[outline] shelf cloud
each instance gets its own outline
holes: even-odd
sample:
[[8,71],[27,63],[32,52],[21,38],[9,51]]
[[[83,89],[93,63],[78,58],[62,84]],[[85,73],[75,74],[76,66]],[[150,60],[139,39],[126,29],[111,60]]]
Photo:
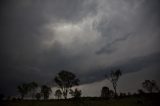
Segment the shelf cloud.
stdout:
[[105,74],[110,72],[110,70],[120,68],[124,74],[126,73],[139,72],[150,66],[155,66],[156,70],[160,69],[160,51],[159,47],[160,35],[160,13],[159,0],[116,0],[69,0],[71,1],[63,0],[44,0],[46,1],[38,0],[15,0],[17,1],[2,0],[0,4],[0,54],[0,72],[1,70],[0,79],[0,93],[4,92],[9,95],[12,94],[16,94],[16,86],[23,82],[36,81],[40,84],[52,83],[54,85],[53,79],[58,72],[62,70],[67,70],[73,72],[79,77],[81,84],[92,83],[98,81],[103,80]]

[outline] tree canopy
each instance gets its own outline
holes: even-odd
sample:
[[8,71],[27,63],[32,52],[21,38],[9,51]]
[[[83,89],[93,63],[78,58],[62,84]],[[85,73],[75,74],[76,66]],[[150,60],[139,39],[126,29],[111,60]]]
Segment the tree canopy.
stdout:
[[150,93],[152,93],[154,91],[159,91],[159,89],[157,85],[155,80],[146,80],[142,83],[142,87],[148,91]]
[[56,83],[60,88],[65,99],[67,99],[67,95],[69,91],[70,88],[76,85],[79,85],[79,79],[75,77],[77,76],[73,73],[68,71],[62,70],[62,71],[58,73],[58,74],[54,79]]
[[49,94],[52,92],[51,88],[46,85],[42,85],[41,88],[41,93],[43,94],[44,100],[47,100],[49,98]]

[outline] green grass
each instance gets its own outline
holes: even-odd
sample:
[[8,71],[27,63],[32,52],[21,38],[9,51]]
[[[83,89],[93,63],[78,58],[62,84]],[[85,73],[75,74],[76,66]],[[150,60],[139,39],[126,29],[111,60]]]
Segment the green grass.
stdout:
[[[130,97],[126,98],[119,99],[107,100],[82,100],[77,102],[73,100],[67,100],[69,101],[61,100],[56,100],[40,101],[30,101],[32,100],[28,101],[30,100],[26,101],[28,100],[20,101],[5,101],[1,102],[0,106],[158,106],[158,102],[153,100],[139,98],[133,97]],[[143,103],[137,103],[137,101],[141,101]]]

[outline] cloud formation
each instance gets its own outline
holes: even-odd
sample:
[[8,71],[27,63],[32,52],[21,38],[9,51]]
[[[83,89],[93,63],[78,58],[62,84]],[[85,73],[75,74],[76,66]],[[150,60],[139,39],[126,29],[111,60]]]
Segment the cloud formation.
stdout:
[[[0,68],[1,72],[0,79],[1,86],[0,91],[10,94],[14,93],[16,90],[16,86],[22,82],[37,81],[41,84],[51,81],[58,72],[63,69],[69,70],[75,73],[80,79],[82,83],[90,83],[98,80],[102,80],[104,74],[115,68],[122,68],[125,73],[139,71],[147,66],[155,64],[160,62],[160,51],[158,46],[160,38],[160,24],[159,20],[160,16],[158,0],[153,1],[145,0],[92,0],[71,0],[68,2],[65,0],[44,0],[46,1],[39,0],[35,1],[31,0],[24,1],[26,0],[11,1],[2,1],[0,8],[0,17],[1,15],[0,24],[0,47],[1,51],[0,56],[1,60],[0,61],[1,65]],[[8,85],[13,88],[11,91]]]

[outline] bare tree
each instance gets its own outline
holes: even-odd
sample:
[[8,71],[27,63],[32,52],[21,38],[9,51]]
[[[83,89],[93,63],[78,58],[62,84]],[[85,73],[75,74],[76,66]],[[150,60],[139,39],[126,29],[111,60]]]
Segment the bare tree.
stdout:
[[120,69],[119,69],[115,71],[111,71],[109,78],[106,74],[106,76],[110,81],[112,84],[113,88],[115,92],[115,98],[117,95],[117,83],[119,79],[119,78],[122,74]]

